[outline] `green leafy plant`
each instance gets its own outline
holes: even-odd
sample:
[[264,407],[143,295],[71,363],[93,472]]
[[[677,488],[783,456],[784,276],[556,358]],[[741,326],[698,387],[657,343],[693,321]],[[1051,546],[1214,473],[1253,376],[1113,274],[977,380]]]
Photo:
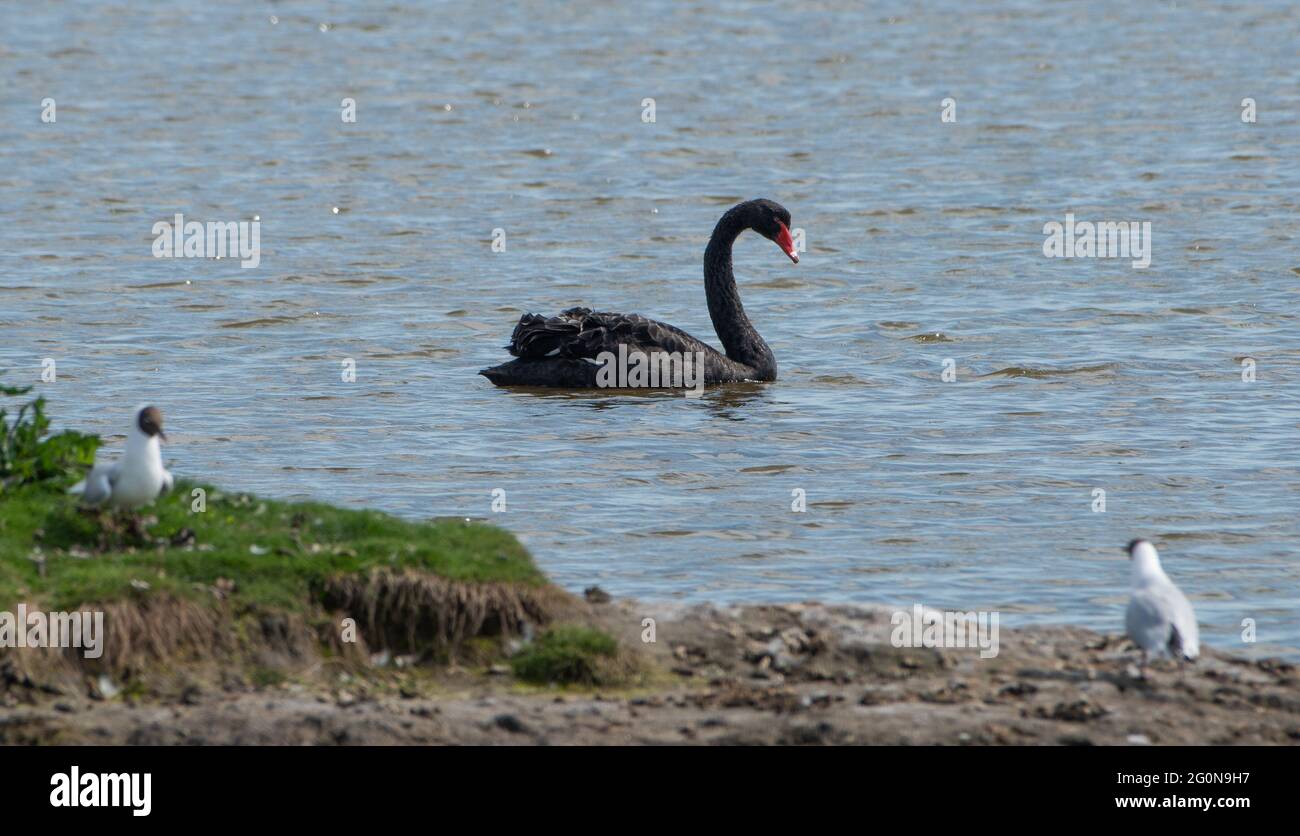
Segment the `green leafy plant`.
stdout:
[[[69,430],[47,437],[50,422],[44,411],[45,398],[37,397],[19,407],[11,422],[5,406],[0,406],[0,492],[24,484],[48,481],[57,482],[69,481],[94,463],[94,455],[100,443],[99,437]],[[19,397],[29,392],[32,387],[16,387],[0,384],[0,396]]]
[[620,678],[613,665],[618,649],[616,640],[607,634],[592,628],[575,625],[559,625],[549,629],[512,658],[511,663],[514,674],[519,678],[528,682],[591,685],[613,684]]

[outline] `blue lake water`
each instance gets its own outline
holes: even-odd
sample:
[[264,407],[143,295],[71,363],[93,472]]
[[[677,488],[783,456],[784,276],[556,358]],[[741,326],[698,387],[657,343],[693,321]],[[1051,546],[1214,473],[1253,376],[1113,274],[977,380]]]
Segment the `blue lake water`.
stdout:
[[[921,3],[680,3],[326,4],[177,1],[164,7],[9,5],[0,10],[0,366],[7,382],[37,382],[59,424],[102,433],[118,448],[133,404],[152,400],[168,414],[166,457],[179,475],[284,498],[312,497],[412,516],[484,516],[518,533],[557,582],[652,600],[766,601],[812,599],[1001,610],[1005,624],[1064,622],[1121,631],[1129,576],[1122,545],[1140,535],[1159,544],[1167,570],[1195,602],[1208,644],[1251,654],[1300,654],[1300,344],[1297,197],[1300,192],[1300,13],[1294,3]],[[700,279],[703,247],[717,217],[736,201],[764,195],[787,206],[808,247],[797,267],[757,235],[739,240],[735,265],[747,311],[779,358],[778,382],[710,390],[704,397],[499,391],[475,372],[496,362],[519,315],[580,305],[652,315],[714,342]],[[179,212],[191,220],[261,220],[261,262],[152,257],[153,225]],[[1152,224],[1150,268],[1122,259],[1046,259],[1043,225],[1075,218]],[[58,382],[38,383],[43,359],[56,359]],[[1256,619],[1259,643],[1239,642],[1245,618]],[[341,120],[341,99],[356,100],[356,123]],[[1257,122],[1242,122],[1243,98],[1256,100]],[[56,122],[40,121],[43,99],[56,100]],[[494,489],[505,491],[506,512],[491,512]],[[940,119],[946,97],[955,100],[956,122]]]

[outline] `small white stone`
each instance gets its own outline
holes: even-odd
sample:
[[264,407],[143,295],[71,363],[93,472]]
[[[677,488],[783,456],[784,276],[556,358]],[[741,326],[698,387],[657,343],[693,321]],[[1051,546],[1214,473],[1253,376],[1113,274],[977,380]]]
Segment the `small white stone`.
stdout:
[[97,682],[99,693],[106,699],[111,699],[119,693],[120,689],[116,687],[110,678],[106,675],[100,675]]

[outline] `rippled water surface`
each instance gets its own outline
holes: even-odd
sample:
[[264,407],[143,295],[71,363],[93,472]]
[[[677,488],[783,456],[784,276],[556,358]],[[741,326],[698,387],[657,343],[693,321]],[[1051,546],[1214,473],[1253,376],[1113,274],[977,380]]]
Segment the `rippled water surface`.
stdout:
[[[1257,619],[1260,652],[1300,653],[1300,526],[1297,188],[1300,184],[1300,14],[1293,3],[963,3],[627,3],[395,4],[209,3],[178,0],[162,10],[128,4],[5,6],[0,44],[0,365],[10,382],[37,381],[43,357],[57,359],[58,383],[39,385],[60,423],[103,433],[116,448],[133,404],[153,400],[168,414],[168,457],[178,474],[281,497],[314,497],[414,516],[486,516],[518,533],[559,583],[652,599],[736,601],[814,599],[1002,610],[1005,623],[1066,622],[1120,630],[1127,589],[1126,540],[1149,536],[1196,605],[1210,644],[1237,647],[1242,618]],[[654,316],[714,341],[700,281],[702,249],[718,215],[740,198],[776,198],[806,233],[807,251],[797,267],[756,235],[739,240],[735,262],[747,311],[779,357],[780,381],[710,390],[704,397],[498,391],[475,372],[496,362],[518,316],[581,304]],[[1150,221],[1155,253],[1146,271],[1121,260],[1044,258],[1042,226],[1069,211],[1081,220]],[[261,219],[262,263],[152,257],[152,225],[179,212],[194,220]],[[357,100],[357,123],[340,120],[342,98]],[[56,99],[57,123],[41,123],[40,102]],[[957,122],[940,122],[943,98],[955,98]],[[1244,97],[1257,100],[1258,122],[1241,121]],[[491,513],[493,489],[505,489],[506,513]],[[343,359],[356,360],[357,382],[341,381]],[[506,252],[492,252],[493,229],[506,231]],[[1255,359],[1257,380],[1242,382],[1243,359]],[[806,513],[790,510],[796,489],[806,492]],[[655,99],[655,122],[642,121],[644,98]]]

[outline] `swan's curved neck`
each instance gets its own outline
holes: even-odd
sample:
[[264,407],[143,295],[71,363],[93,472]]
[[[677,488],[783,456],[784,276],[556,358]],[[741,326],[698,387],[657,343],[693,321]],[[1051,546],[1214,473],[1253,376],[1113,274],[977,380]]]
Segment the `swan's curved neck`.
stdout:
[[714,328],[730,359],[752,367],[759,372],[775,374],[775,359],[773,353],[746,316],[737,288],[733,270],[732,251],[734,241],[750,225],[741,212],[734,209],[724,214],[717,224],[706,249],[704,260],[704,273],[707,304]]

